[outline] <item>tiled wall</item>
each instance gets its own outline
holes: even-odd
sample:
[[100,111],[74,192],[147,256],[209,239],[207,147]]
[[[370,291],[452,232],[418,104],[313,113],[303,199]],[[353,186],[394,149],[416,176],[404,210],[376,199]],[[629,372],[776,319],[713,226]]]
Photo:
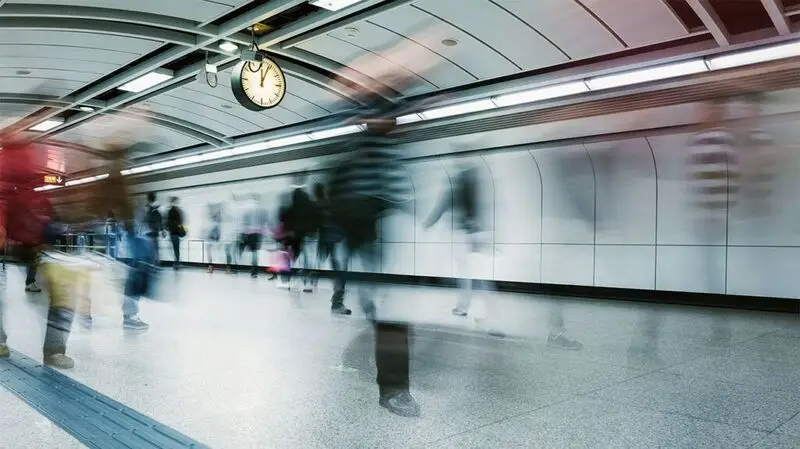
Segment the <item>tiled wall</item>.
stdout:
[[[482,202],[493,250],[487,253],[481,270],[484,278],[498,280],[773,296],[800,298],[800,272],[795,266],[800,257],[800,177],[796,176],[800,155],[792,146],[792,125],[786,124],[770,128],[783,150],[768,210],[751,211],[746,200],[729,209],[727,218],[702,232],[700,214],[693,206],[691,182],[686,169],[686,135],[665,135],[608,143],[546,148],[521,147],[505,151],[412,160],[406,166],[416,194],[415,215],[395,215],[382,223],[381,247],[385,256],[381,271],[388,273],[434,276],[456,276],[457,255],[464,248],[464,236],[454,229],[452,215],[447,215],[433,228],[425,230],[421,224],[442,195],[465,158],[479,167],[484,188]],[[215,201],[230,201],[232,193],[260,192],[271,212],[276,212],[281,196],[290,190],[290,176],[276,176],[261,180],[161,192],[161,199],[173,194],[181,197],[189,225],[189,235],[184,244],[184,256],[193,261],[201,261],[203,244],[195,240],[205,237],[205,204]],[[603,152],[614,146],[623,156],[610,169],[603,165]],[[260,256],[263,263],[268,258],[266,251]],[[571,162],[566,168],[563,161],[566,156]]]

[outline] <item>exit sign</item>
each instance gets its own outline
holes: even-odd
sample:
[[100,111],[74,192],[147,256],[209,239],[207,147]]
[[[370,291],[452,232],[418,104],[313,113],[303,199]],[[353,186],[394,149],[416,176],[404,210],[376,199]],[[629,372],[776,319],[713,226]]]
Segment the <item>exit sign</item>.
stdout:
[[64,183],[65,179],[64,177],[56,175],[45,175],[44,178],[44,182],[45,184],[56,185],[61,185]]

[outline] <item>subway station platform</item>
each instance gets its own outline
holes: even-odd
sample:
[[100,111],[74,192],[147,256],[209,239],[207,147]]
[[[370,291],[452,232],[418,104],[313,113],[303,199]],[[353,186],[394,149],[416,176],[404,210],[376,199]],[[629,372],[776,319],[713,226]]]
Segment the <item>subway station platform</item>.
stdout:
[[[111,288],[106,299],[95,299],[95,326],[90,332],[76,326],[67,351],[77,366],[63,374],[174,431],[212,448],[642,448],[665,447],[743,448],[800,448],[800,322],[795,315],[497,293],[485,295],[492,323],[508,335],[502,339],[487,334],[487,323],[451,315],[456,289],[385,287],[385,302],[415,320],[412,356],[412,393],[423,408],[421,418],[400,418],[379,407],[374,367],[372,330],[357,311],[350,317],[329,314],[330,285],[324,280],[317,292],[301,294],[277,289],[267,278],[187,270],[164,270],[160,301],[142,301],[141,318],[151,324],[149,332],[124,332]],[[79,441],[15,395],[0,386],[0,446],[5,448],[84,447]],[[40,360],[46,294],[24,294],[21,268],[10,266],[7,273],[9,344],[15,352]],[[579,351],[548,345],[548,330],[562,317],[568,335],[584,344]]]

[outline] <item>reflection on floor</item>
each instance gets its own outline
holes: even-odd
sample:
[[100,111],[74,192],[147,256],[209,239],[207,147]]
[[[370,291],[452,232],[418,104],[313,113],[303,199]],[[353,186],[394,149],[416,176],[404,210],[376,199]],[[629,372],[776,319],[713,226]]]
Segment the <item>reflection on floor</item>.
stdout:
[[[800,448],[800,323],[796,316],[589,300],[569,300],[496,293],[487,296],[492,323],[509,334],[505,339],[492,338],[484,330],[488,325],[450,314],[457,292],[445,289],[393,287],[384,299],[395,311],[418,320],[413,351],[412,391],[422,407],[421,419],[395,417],[377,405],[371,331],[359,314],[347,317],[329,315],[327,300],[331,290],[299,295],[279,290],[264,277],[254,280],[249,277],[188,271],[166,272],[161,293],[166,302],[144,302],[141,317],[152,325],[149,333],[123,333],[110,289],[95,301],[95,330],[74,332],[68,352],[76,359],[76,368],[68,373],[77,380],[214,448],[573,448],[651,448],[655,447]],[[24,296],[19,269],[10,268],[8,324],[11,346],[33,357],[41,356],[41,295]],[[40,425],[43,418],[0,390],[0,417],[10,413],[30,421],[24,434],[35,439],[68,437]],[[582,350],[567,351],[547,344],[548,331],[561,317],[569,334],[585,344]],[[45,447],[31,444],[7,445],[5,428],[12,425],[0,418],[1,447]],[[59,442],[52,447],[73,447]]]

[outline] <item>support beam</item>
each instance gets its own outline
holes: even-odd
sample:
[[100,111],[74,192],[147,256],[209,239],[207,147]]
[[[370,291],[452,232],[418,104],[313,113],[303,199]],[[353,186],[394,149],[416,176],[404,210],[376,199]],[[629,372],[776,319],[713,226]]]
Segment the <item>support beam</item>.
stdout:
[[762,3],[774,25],[780,35],[787,35],[791,33],[789,22],[784,13],[785,9],[782,0],[761,0]]
[[173,30],[158,28],[135,24],[98,20],[89,20],[70,18],[29,17],[25,18],[9,17],[4,17],[0,13],[0,29],[25,30],[45,30],[50,31],[59,30],[112,35],[145,39],[186,46],[195,45],[196,35]]
[[721,20],[719,16],[713,8],[709,0],[687,0],[687,2],[703,23],[712,35],[719,46],[730,46],[730,36],[724,24]]

